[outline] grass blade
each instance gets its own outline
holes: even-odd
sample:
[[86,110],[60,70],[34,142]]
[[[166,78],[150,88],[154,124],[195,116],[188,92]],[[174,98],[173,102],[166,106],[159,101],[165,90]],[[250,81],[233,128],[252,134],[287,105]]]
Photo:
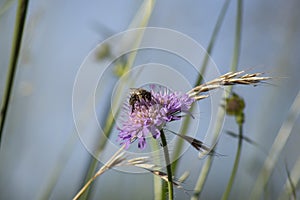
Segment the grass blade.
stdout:
[[[202,83],[204,74],[205,74],[207,65],[208,63],[209,55],[211,55],[214,46],[218,35],[226,14],[230,1],[231,0],[226,0],[221,10],[219,15],[215,26],[207,49],[207,53],[204,58],[202,65],[200,69],[201,70],[195,85],[196,86]],[[183,147],[183,141],[178,139],[176,143],[175,147],[176,146],[173,158],[177,158],[181,152]],[[185,118],[180,133],[185,134],[186,134],[187,131],[189,126],[190,118]],[[174,173],[176,173],[177,166],[179,161],[175,161],[172,166]],[[194,106],[192,106],[191,111],[192,112],[193,112]]]
[[[242,0],[238,0],[237,7],[236,26],[235,41],[231,66],[231,71],[233,72],[237,70],[237,65],[240,53],[241,40],[242,18],[242,14],[243,2]],[[194,200],[199,199],[211,167],[213,160],[213,156],[209,155],[201,171],[194,190],[195,191],[191,199]],[[221,130],[225,115],[225,110],[220,105],[217,115],[217,119],[214,131],[213,140],[216,141],[216,146],[217,144],[217,139],[221,131]],[[232,90],[232,86],[229,86],[229,87],[225,89],[224,96],[223,100],[224,99],[226,99],[231,92]]]
[[293,104],[291,105],[290,110],[277,135],[272,146],[268,156],[265,161],[261,170],[256,180],[253,190],[252,189],[251,199],[258,199],[261,195],[265,187],[266,186],[276,164],[280,154],[287,141],[287,140],[291,133],[293,127],[300,113],[300,91],[299,91],[297,96],[294,100]]
[[3,96],[1,104],[0,121],[0,146],[1,144],[1,140],[2,136],[8,108],[10,100],[12,93],[13,86],[16,70],[19,58],[19,56],[23,34],[29,0],[19,0],[18,2],[18,6],[16,16],[15,26],[11,55],[9,67]]

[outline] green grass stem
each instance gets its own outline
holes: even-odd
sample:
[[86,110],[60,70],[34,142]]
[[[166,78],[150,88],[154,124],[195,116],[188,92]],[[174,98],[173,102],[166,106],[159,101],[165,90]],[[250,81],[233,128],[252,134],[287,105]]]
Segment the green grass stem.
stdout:
[[14,81],[15,76],[18,63],[22,40],[25,23],[29,1],[30,0],[19,0],[17,10],[15,22],[15,27],[12,45],[10,61],[8,70],[7,75],[7,77],[1,104],[0,121],[0,146],[4,127],[7,115],[7,113],[12,94],[13,87]]
[[264,189],[266,187],[270,177],[278,160],[279,156],[285,145],[292,131],[294,125],[300,114],[300,92],[298,92],[298,94],[294,100],[293,104],[291,105],[290,110],[279,131],[270,150],[269,154],[267,157],[259,174],[254,185],[254,187],[251,194],[251,199],[257,199],[261,196]]
[[163,130],[161,130],[161,138],[164,154],[167,171],[168,181],[168,194],[169,200],[173,200],[174,199],[173,186],[173,179],[171,165],[170,159],[169,152],[167,144],[167,141]]
[[[278,199],[280,200],[291,199],[291,195],[296,196],[295,191],[296,188],[299,183],[300,177],[300,155],[295,163],[293,168],[290,173],[290,179],[288,176],[286,182],[284,186],[283,190],[280,195]],[[295,188],[294,188],[292,184],[294,184]]]
[[[240,53],[241,43],[242,18],[243,10],[242,11],[243,6],[243,2],[242,0],[238,0],[237,6],[236,25],[235,38],[234,45],[233,56],[231,64],[231,71],[236,71]],[[191,199],[194,200],[199,199],[208,175],[212,164],[213,162],[213,157],[212,155],[208,155],[208,157],[205,162],[203,166],[198,179],[196,185],[194,189],[194,193]],[[215,148],[217,144],[217,140],[221,131],[225,116],[225,110],[220,106],[217,113],[217,119],[213,135],[213,139],[216,143]],[[226,99],[231,92],[232,91],[232,87],[227,87],[224,92],[223,99]]]
[[230,178],[225,191],[222,197],[222,200],[226,200],[228,199],[234,182],[238,169],[240,159],[241,155],[243,139],[243,125],[241,124],[239,124],[239,134],[237,150],[234,163],[231,174]]
[[[144,27],[147,25],[149,20],[152,13],[155,2],[154,0],[148,1],[145,0],[137,14],[134,18],[131,24],[130,28],[134,28],[132,26],[136,24],[137,24],[138,27]],[[104,129],[104,133],[100,138],[98,147],[97,152],[98,158],[106,146],[107,140],[110,136],[113,127],[115,123],[114,118],[114,117],[111,111],[110,111],[107,118]],[[94,158],[92,158],[91,162],[90,162],[88,170],[85,176],[85,182],[91,179],[95,172],[98,164],[98,160]],[[125,72],[129,71],[133,64],[136,56],[137,51],[133,51],[130,55],[126,63],[125,70]],[[80,199],[90,199],[90,191],[92,186],[90,186],[84,193]],[[133,49],[138,47],[140,43],[143,33],[141,33],[134,44],[133,45]],[[117,98],[113,100],[113,105],[111,106],[117,106],[117,104],[118,98]],[[121,90],[123,89],[125,84],[120,84],[121,86]],[[116,92],[116,94],[120,94],[120,92]],[[123,82],[127,81],[125,78]],[[139,18],[142,16],[142,19]]]
[[[200,85],[202,83],[204,74],[205,74],[208,62],[214,46],[221,27],[225,17],[225,15],[227,12],[230,1],[231,0],[226,0],[224,3],[219,15],[216,23],[207,49],[207,53],[206,53],[202,64],[200,68],[200,73],[196,82],[195,85],[196,86]],[[175,146],[176,146],[173,156],[174,163],[172,165],[172,169],[174,173],[176,172],[177,168],[178,162],[179,161],[174,158],[178,158],[182,150],[184,141],[182,139],[178,139]],[[180,131],[181,134],[186,134],[188,130],[190,121],[191,119],[192,118],[188,117],[184,119],[184,121],[182,127]],[[194,104],[191,109],[192,113],[195,108]]]

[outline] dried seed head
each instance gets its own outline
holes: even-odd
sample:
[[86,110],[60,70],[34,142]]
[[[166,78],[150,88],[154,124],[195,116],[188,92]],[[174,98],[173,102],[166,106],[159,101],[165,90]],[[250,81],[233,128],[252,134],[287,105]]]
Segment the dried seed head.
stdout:
[[201,85],[197,86],[191,90],[187,92],[188,95],[196,100],[200,100],[208,97],[210,95],[205,95],[201,94],[218,88],[219,88],[223,86],[227,86],[240,84],[247,85],[254,85],[263,81],[271,79],[271,77],[262,77],[263,73],[259,73],[247,74],[241,75],[246,72],[244,71],[241,71],[237,72],[229,72],[213,80]]

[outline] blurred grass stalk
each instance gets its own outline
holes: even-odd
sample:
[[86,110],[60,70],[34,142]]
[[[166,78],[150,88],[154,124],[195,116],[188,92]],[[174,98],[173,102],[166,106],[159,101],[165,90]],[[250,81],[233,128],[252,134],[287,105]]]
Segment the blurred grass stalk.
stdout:
[[244,125],[240,124],[238,125],[239,129],[238,145],[237,150],[233,167],[230,178],[224,193],[223,192],[222,200],[226,200],[228,199],[234,182],[238,169],[241,153],[242,149],[243,137],[243,126]]
[[10,61],[7,76],[4,92],[1,103],[0,124],[0,146],[5,123],[7,114],[8,107],[10,102],[13,88],[15,73],[16,75],[16,69],[18,64],[19,56],[21,48],[21,44],[22,40],[26,17],[29,0],[19,0],[16,15],[15,23],[15,27],[12,45]]
[[[163,183],[161,177],[157,176],[154,176],[153,182],[154,192],[154,199],[157,200],[162,200],[164,196],[163,191]],[[151,146],[153,157],[157,158],[159,163],[162,162],[160,158],[159,145],[157,141],[155,140],[150,140],[151,142]]]
[[[138,11],[128,29],[137,27],[140,28],[146,27],[147,25],[153,10],[155,4],[155,0],[145,0]],[[97,150],[97,157],[99,157],[101,153],[104,149],[106,145],[107,140],[110,136],[113,127],[115,123],[113,113],[109,112],[106,120],[104,130],[103,129],[104,133],[100,138],[99,143]],[[89,165],[88,171],[86,172],[85,181],[86,182],[91,179],[95,172],[98,164],[98,160],[94,158],[93,157]],[[129,71],[133,64],[137,53],[137,51],[133,51],[130,55],[127,61],[124,72],[125,73]],[[137,49],[139,45],[143,35],[143,31],[142,30],[134,45],[133,43],[133,49]],[[82,196],[81,199],[89,199],[90,190],[92,186],[93,185],[90,186]],[[113,100],[112,106],[114,107],[117,106],[117,102],[119,101],[120,95]],[[121,86],[120,90],[122,90],[123,89],[125,84],[120,84]],[[120,92],[116,92],[116,94],[121,94]],[[125,83],[126,79],[124,79]]]
[[15,0],[6,0],[2,5],[0,8],[0,17],[13,5],[14,1]]
[[76,128],[74,127],[73,131],[65,143],[63,147],[64,147],[62,153],[60,154],[59,155],[55,165],[51,170],[51,171],[48,176],[48,177],[44,183],[41,187],[42,188],[37,195],[37,199],[50,199],[51,195],[56,184],[62,172],[70,158],[72,153],[73,153],[75,145],[78,141],[78,139],[76,136]]
[[97,171],[91,179],[86,182],[86,183],[81,189],[75,196],[73,199],[74,200],[78,200],[80,197],[85,191],[93,182],[97,177],[101,175],[106,171],[116,165],[117,165],[124,160],[123,155],[124,157],[124,153],[123,151],[125,147],[125,145],[123,145],[106,163]]
[[[223,5],[219,15],[211,37],[207,48],[207,52],[205,55],[202,65],[199,70],[201,70],[195,85],[193,86],[195,87],[199,85],[203,82],[203,77],[206,71],[207,66],[209,57],[211,54],[214,46],[221,27],[225,17],[225,15],[227,12],[230,1],[231,0],[226,0]],[[175,147],[173,159],[178,158],[182,150],[184,141],[182,139],[178,139],[176,144]],[[180,131],[181,134],[186,134],[188,130],[189,126],[189,121],[190,123],[191,118],[188,117],[184,119],[184,121],[182,127]],[[172,169],[174,174],[176,173],[177,167],[179,160],[177,160],[172,164]],[[194,103],[191,109],[191,114],[195,108],[195,107]]]
[[259,174],[254,185],[254,187],[251,194],[251,199],[259,199],[267,184],[277,162],[280,154],[286,143],[292,131],[294,125],[300,113],[300,91],[299,91],[290,108],[289,112],[278,133],[270,150],[268,157],[267,157]]
[[[230,0],[226,0],[223,5],[212,33],[207,49],[207,53],[206,53],[201,67],[200,68],[201,71],[195,84],[195,87],[199,85],[203,82],[203,77],[205,74],[208,62],[209,57],[211,54],[216,41],[218,35],[222,25],[229,6]],[[175,160],[176,159],[174,158],[178,158],[182,150],[184,141],[180,139],[178,139],[175,146],[176,147],[174,151],[173,158],[174,162],[172,166],[173,175],[177,173],[176,172],[179,162],[179,160]],[[184,119],[184,120],[180,133],[185,135],[188,131],[189,125],[191,119],[188,117]],[[191,112],[195,109],[195,105],[192,105]]]
[[[289,198],[295,191],[292,190],[294,189],[292,183],[296,188],[299,183],[300,175],[300,158],[299,156],[296,162],[296,163],[290,173],[290,180],[288,177],[285,184],[283,190],[278,199],[280,200],[284,200]],[[290,199],[292,199],[291,197]]]
[[[237,5],[236,25],[234,46],[233,55],[230,72],[231,71],[235,71],[237,70],[237,66],[240,54],[241,42],[242,19],[243,9],[242,11],[243,6],[243,2],[242,0],[238,0]],[[199,199],[211,167],[213,160],[213,155],[208,155],[206,161],[203,166],[198,179],[196,185],[194,189],[194,193],[191,199],[195,200]],[[214,149],[217,145],[217,140],[221,131],[225,116],[225,109],[220,106],[217,113],[217,120],[215,126],[214,132],[213,139],[216,143]],[[223,97],[223,99],[226,99],[231,92],[232,91],[232,87],[227,87],[224,92]]]
[[[173,188],[173,178],[170,159],[169,155],[169,151],[166,138],[163,130],[161,130],[161,140],[164,153],[166,167],[167,171],[168,185],[168,194],[169,200],[173,200],[174,199]],[[162,193],[163,196],[166,193]]]
[[[78,130],[74,127],[72,133],[64,146],[65,147],[58,159],[57,164],[50,174],[49,179],[45,183],[45,185],[38,196],[38,199],[49,199],[54,188],[72,152],[74,148],[77,141],[74,133]],[[136,17],[140,17],[141,16],[136,16],[128,28],[140,27],[144,27],[147,23],[151,14],[152,9],[147,8],[148,12],[144,12],[143,8],[144,6],[144,10],[148,6],[154,7],[150,3],[146,5],[146,0],[143,5],[142,5],[138,14],[140,15],[143,14],[142,20],[138,21]],[[104,134],[108,137],[110,133],[114,124],[114,120],[111,112],[106,119],[106,125],[104,129]],[[98,162],[94,157],[90,164],[88,174],[85,175],[85,181],[89,180],[88,178],[93,176],[97,166]],[[131,56],[126,65],[126,69],[122,69],[123,73],[129,72],[130,67],[134,61],[135,52],[133,52],[133,56]],[[101,137],[101,138],[98,150],[98,154],[100,154],[104,148],[107,140],[105,136]],[[82,109],[82,112],[80,113],[81,119],[86,119],[89,114],[86,111],[86,109]],[[113,104],[115,106],[120,98],[121,97],[117,96]],[[81,199],[86,199],[88,191]],[[122,93],[118,92],[117,91],[117,95]]]

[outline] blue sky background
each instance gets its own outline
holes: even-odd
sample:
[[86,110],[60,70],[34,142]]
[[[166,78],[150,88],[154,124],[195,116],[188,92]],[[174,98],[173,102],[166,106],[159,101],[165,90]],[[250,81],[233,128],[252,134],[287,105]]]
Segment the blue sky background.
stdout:
[[[18,68],[0,152],[0,199],[36,199],[46,182],[51,176],[50,171],[61,162],[57,159],[65,147],[68,140],[73,139],[75,146],[51,196],[52,199],[70,199],[78,190],[82,183],[91,156],[74,133],[74,125],[72,113],[72,91],[77,71],[87,54],[100,42],[109,36],[126,30],[142,2],[137,0],[133,1],[100,1],[64,0],[41,1],[33,0],[29,2],[29,8]],[[269,75],[275,77],[271,84],[263,84],[256,87],[236,87],[235,90],[246,100],[246,113],[245,134],[260,144],[267,153],[300,87],[299,38],[300,32],[299,15],[300,3],[296,0],[278,1],[267,1],[253,0],[244,2],[241,55],[238,69],[253,69],[252,72],[265,72]],[[168,1],[157,1],[148,25],[173,29],[189,36],[205,47],[207,46],[219,13],[224,1]],[[94,199],[100,196],[115,199],[139,199],[143,197],[152,200],[152,176],[148,174],[129,174],[111,170],[99,178],[95,187]],[[231,170],[238,140],[222,134],[217,152],[228,156],[216,158],[203,193],[203,198],[219,198],[226,186]],[[227,72],[231,62],[235,32],[236,0],[231,2],[211,57],[218,67],[221,73]],[[257,148],[245,143],[242,154],[242,159],[233,193],[235,198],[239,199],[251,191],[251,188],[266,154]],[[16,0],[0,17],[0,94],[3,95],[13,33],[16,8]],[[291,168],[299,155],[299,118],[271,179],[270,190],[275,197],[286,179],[284,164],[285,160]],[[179,174],[186,170],[190,170],[192,175],[186,182],[186,189],[192,189],[205,158],[196,162],[197,153],[190,148],[183,157],[179,170]],[[228,117],[223,130],[237,130],[233,119]],[[157,61],[146,53],[137,58],[139,63]],[[166,55],[167,62],[175,65],[186,63],[172,60],[172,56]],[[177,199],[188,198],[181,190],[176,190]],[[199,104],[202,116],[209,112]],[[107,84],[109,88],[114,82],[113,75]],[[5,3],[1,0],[0,6]],[[108,98],[104,94],[103,99]]]

